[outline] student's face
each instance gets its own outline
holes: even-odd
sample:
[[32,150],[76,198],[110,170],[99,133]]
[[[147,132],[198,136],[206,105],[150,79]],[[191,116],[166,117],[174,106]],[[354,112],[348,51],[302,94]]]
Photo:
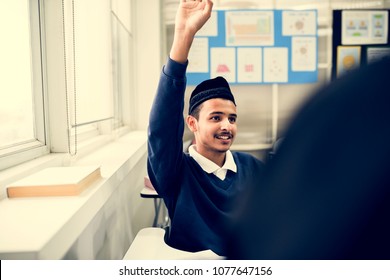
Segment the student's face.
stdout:
[[201,154],[211,159],[218,154],[225,153],[230,148],[236,135],[237,129],[236,118],[237,120],[237,114],[236,107],[232,101],[218,98],[205,101],[199,106],[202,106],[199,115],[199,119],[197,120],[193,117],[191,117],[192,121],[189,121],[189,127],[194,132],[196,143],[197,151]]

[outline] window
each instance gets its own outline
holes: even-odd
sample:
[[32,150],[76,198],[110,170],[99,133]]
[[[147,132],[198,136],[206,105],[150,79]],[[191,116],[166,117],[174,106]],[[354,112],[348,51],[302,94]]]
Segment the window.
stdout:
[[34,0],[9,0],[0,2],[0,30],[2,37],[0,48],[0,170],[7,168],[51,152],[77,154],[79,146],[89,146],[92,150],[98,146],[89,144],[102,135],[106,136],[104,142],[109,141],[114,134],[126,132],[135,127],[135,108],[133,82],[133,36],[131,26],[131,0],[126,1],[106,0],[102,1],[88,0],[58,0],[54,1]]
[[[66,64],[66,94],[68,105],[67,109],[69,126],[71,130],[69,143],[73,143],[70,152],[77,153],[77,143],[89,138],[84,135],[110,134],[119,128],[131,127],[134,120],[131,115],[133,102],[131,97],[133,93],[131,75],[132,59],[132,34],[121,15],[115,8],[119,5],[116,1],[104,1],[85,0],[81,1],[64,1],[64,29]],[[122,2],[123,8],[127,9],[126,17],[130,19],[130,1]]]
[[[26,27],[30,26],[35,31],[28,34],[26,49],[32,52],[24,65],[13,58],[9,60],[10,68],[16,65],[20,68],[31,69],[30,77],[34,82],[31,88],[29,105],[31,117],[26,117],[30,129],[28,138],[33,131],[35,139],[40,139],[38,132],[44,130],[47,136],[43,141],[33,140],[45,148],[50,147],[50,154],[3,171],[3,165],[0,169],[0,200],[7,197],[5,186],[15,181],[51,165],[73,164],[73,157],[70,161],[67,153],[74,151],[68,142],[77,131],[77,139],[85,146],[92,142],[103,142],[98,139],[112,139],[112,131],[116,130],[115,137],[133,123],[131,108],[133,97],[133,53],[133,36],[130,24],[130,0],[109,0],[89,1],[89,12],[100,9],[89,16],[102,15],[101,22],[85,17],[84,0],[0,0],[0,26],[8,28],[12,36],[21,32],[13,26],[20,21],[15,15],[3,16],[11,10],[11,5],[17,1],[24,4],[15,8],[13,12],[29,11],[36,16],[41,15],[42,19],[38,21],[29,20]],[[111,145],[101,153],[74,164],[105,164],[115,183],[120,181],[124,175],[138,167],[138,163],[145,151],[144,133],[132,133],[123,141],[119,141],[119,147],[128,146],[118,159],[118,145]],[[80,213],[84,222],[77,221],[76,229],[67,240],[77,240],[77,232],[82,232],[101,207],[95,207],[96,201],[87,196],[68,201],[72,204],[60,213]],[[98,194],[100,201],[104,201],[117,192],[117,187],[112,188],[112,180],[102,180],[107,182],[97,189],[93,199]],[[96,111],[96,92],[85,88],[97,86],[105,86],[97,89],[108,101]],[[15,40],[0,27],[2,39],[0,46],[0,55],[6,52],[3,48],[5,41],[14,41],[14,45],[21,43],[19,39]],[[2,94],[8,90],[1,79],[0,88],[0,104],[5,104],[11,95]],[[71,224],[75,222],[65,214],[56,221],[54,228],[61,224]],[[38,200],[40,212],[47,208],[50,218],[51,203],[46,204],[44,200]],[[0,66],[1,77],[6,72],[7,68],[1,55]],[[0,114],[0,132],[9,120]],[[17,47],[7,49],[16,59],[19,55]],[[84,32],[96,33],[103,32],[101,36],[95,34],[83,39]],[[21,161],[26,161],[40,155],[31,156],[21,155]],[[9,159],[0,155],[0,164],[8,164]],[[111,23],[114,16],[120,26],[112,27]],[[95,70],[84,63],[91,63],[100,69]],[[118,30],[118,36],[111,37],[112,30]],[[109,118],[105,121],[99,121],[102,115]],[[86,154],[85,149],[79,146],[81,154]],[[42,240],[50,240],[50,232]],[[28,13],[19,17],[29,18]],[[82,99],[88,100],[86,105],[82,103]],[[34,89],[41,87],[40,92]],[[0,108],[5,111],[6,105]],[[27,84],[32,82],[26,78]],[[24,83],[20,78],[17,82]],[[116,5],[115,11],[111,5]],[[91,52],[84,57],[85,52]],[[59,231],[60,236],[65,232]],[[38,7],[37,13],[33,12]]]
[[112,8],[111,18],[112,22],[113,54],[113,69],[114,103],[114,112],[115,126],[119,127],[123,125],[127,126],[132,129],[135,128],[136,110],[135,106],[134,85],[134,63],[133,54],[134,42],[131,21],[131,6],[120,7],[114,4]]
[[1,94],[0,111],[0,170],[38,156],[47,153],[45,130],[45,116],[43,107],[44,93],[41,56],[40,8],[37,1],[22,0],[0,1],[0,34],[2,34],[2,43],[0,47],[0,90]]

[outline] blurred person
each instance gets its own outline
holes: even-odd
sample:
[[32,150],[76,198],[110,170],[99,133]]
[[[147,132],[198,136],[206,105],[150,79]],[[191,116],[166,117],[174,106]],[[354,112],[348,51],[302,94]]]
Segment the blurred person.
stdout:
[[366,66],[335,81],[315,94],[301,109],[287,130],[285,137],[272,161],[266,166],[260,188],[254,188],[252,193],[242,203],[242,209],[236,219],[234,230],[228,246],[228,259],[281,259],[285,260],[298,259],[302,260],[319,259],[323,260],[360,259],[390,259],[390,95],[389,82],[390,60],[385,60],[381,62]]
[[171,223],[166,234],[166,243],[175,248],[192,252],[200,251],[209,249],[223,257],[226,253],[224,245],[235,205],[235,199],[256,181],[263,168],[263,163],[250,155],[229,150],[234,140],[237,130],[237,111],[235,101],[227,81],[221,77],[204,81],[195,88],[191,95],[188,115],[185,120],[189,129],[193,132],[196,144],[189,148],[189,154],[183,152],[183,144],[184,122],[183,113],[186,82],[186,71],[189,51],[195,35],[210,17],[213,3],[209,0],[187,1],[181,0],[176,16],[174,39],[167,62],[163,68],[154,102],[151,111],[148,132],[148,157],[147,166],[150,179],[157,192],[163,199],[167,207]]

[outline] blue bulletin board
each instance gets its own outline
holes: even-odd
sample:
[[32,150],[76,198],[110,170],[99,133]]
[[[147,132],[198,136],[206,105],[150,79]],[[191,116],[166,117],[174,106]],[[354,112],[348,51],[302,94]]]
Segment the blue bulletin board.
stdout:
[[307,83],[316,82],[318,78],[317,59],[318,48],[317,19],[317,10],[250,10],[221,10],[213,11],[211,18],[195,37],[189,56],[189,65],[187,71],[187,81],[189,85],[196,85],[204,80],[223,75],[231,84],[244,84]]

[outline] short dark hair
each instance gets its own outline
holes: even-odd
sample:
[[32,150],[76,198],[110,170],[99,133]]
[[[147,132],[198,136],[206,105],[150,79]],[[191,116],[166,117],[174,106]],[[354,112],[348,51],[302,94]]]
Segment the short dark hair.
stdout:
[[199,120],[199,117],[200,111],[203,105],[203,104],[204,103],[200,104],[194,108],[192,110],[190,114],[192,116],[196,119]]

